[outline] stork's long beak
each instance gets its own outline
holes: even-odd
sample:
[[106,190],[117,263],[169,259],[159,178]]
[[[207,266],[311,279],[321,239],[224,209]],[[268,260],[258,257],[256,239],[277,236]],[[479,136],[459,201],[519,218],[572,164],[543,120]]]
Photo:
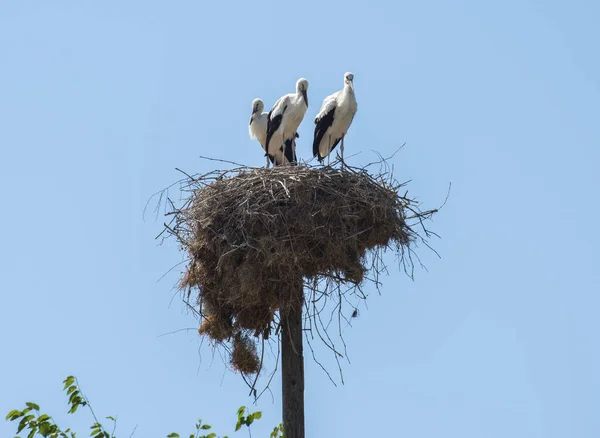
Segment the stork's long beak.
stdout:
[[353,81],[352,79],[350,82],[349,80],[349,86],[354,93],[354,88]]
[[307,90],[303,90],[302,93],[304,99],[307,107],[308,107]]
[[251,125],[253,121],[253,114],[250,119],[249,125]]

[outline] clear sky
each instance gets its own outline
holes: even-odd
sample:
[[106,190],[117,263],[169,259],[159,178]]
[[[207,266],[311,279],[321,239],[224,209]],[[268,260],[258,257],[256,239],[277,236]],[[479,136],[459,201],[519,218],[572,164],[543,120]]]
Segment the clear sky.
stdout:
[[[308,437],[600,437],[599,264],[600,60],[598,54],[600,5],[592,1],[443,1],[162,2],[148,1],[0,1],[0,183],[4,189],[1,208],[0,415],[32,399],[67,425],[61,381],[68,373],[77,375],[100,415],[118,415],[120,436],[127,436],[137,423],[137,437],[163,437],[171,431],[188,432],[199,415],[228,434],[238,406],[252,403],[246,387],[198,337],[194,318],[185,310],[173,288],[180,270],[159,278],[182,259],[176,244],[156,245],[163,219],[141,218],[148,197],[179,178],[176,166],[191,173],[211,170],[216,164],[198,159],[202,154],[259,166],[265,162],[259,146],[247,137],[252,98],[263,97],[268,108],[302,76],[310,80],[308,113],[299,131],[298,156],[310,158],[313,119],[323,98],[342,87],[343,72],[354,71],[359,111],[345,143],[352,164],[361,165],[408,143],[393,160],[397,176],[427,208],[441,204],[451,181],[451,199],[430,226],[444,238],[433,242],[442,257],[420,250],[429,271],[417,270],[414,282],[396,271],[386,279],[381,295],[373,294],[345,335],[352,364],[344,364],[345,386],[334,387],[312,359],[306,359],[306,420]],[[264,415],[253,437],[261,437],[280,420],[279,382],[275,379],[273,393],[258,401]],[[85,411],[69,420],[83,428],[91,423]],[[13,426],[0,421],[0,437],[12,436]],[[321,360],[332,364],[326,349],[319,349]]]

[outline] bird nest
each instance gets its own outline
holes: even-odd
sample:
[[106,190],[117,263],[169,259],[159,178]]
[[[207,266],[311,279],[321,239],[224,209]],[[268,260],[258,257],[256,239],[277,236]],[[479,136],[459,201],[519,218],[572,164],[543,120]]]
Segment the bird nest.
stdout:
[[372,176],[366,169],[299,166],[278,167],[270,169],[245,167],[186,177],[181,183],[184,199],[182,207],[176,208],[170,202],[172,219],[165,230],[177,238],[190,259],[179,286],[188,292],[188,297],[194,292],[202,319],[200,333],[221,344],[229,346],[233,368],[245,374],[258,373],[261,367],[256,345],[277,331],[279,314],[286,312],[291,306],[302,305],[303,297],[293,293],[302,289],[311,296],[304,300],[306,318],[317,318],[320,308],[312,304],[322,296],[331,297],[335,290],[339,296],[352,292],[364,297],[362,287],[368,280],[380,285],[376,277],[386,269],[381,264],[381,253],[389,248],[397,252],[405,269],[412,269],[412,243],[418,239],[425,241],[414,229],[414,225],[431,216],[436,210],[421,212],[414,201],[400,194],[403,184],[398,184],[387,170]]

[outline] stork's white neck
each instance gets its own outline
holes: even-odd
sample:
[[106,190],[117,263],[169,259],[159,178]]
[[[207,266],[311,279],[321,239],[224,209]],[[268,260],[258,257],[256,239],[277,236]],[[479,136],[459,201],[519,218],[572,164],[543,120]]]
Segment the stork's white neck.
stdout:
[[305,106],[306,104],[306,103],[304,99],[304,96],[301,90],[298,87],[296,94],[296,102],[302,102]]

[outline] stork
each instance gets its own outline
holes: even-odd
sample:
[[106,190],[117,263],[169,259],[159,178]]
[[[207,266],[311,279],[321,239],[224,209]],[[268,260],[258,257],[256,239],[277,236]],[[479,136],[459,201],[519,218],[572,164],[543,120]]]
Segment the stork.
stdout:
[[296,163],[295,142],[295,138],[298,138],[297,130],[306,112],[308,105],[307,93],[308,83],[307,79],[301,78],[296,82],[296,93],[291,93],[283,96],[277,101],[268,115],[267,120],[267,125],[266,144],[267,152],[270,156],[281,147],[286,161],[290,163]]
[[[275,165],[281,165],[283,162],[283,153],[282,149],[276,150],[273,157],[269,156],[266,152],[266,145],[267,121],[268,113],[263,112],[264,104],[260,98],[255,98],[252,103],[252,113],[249,124],[249,134],[251,139],[256,139],[260,144],[265,152],[266,160],[266,168],[269,168],[271,163]],[[298,134],[296,134],[296,138],[299,138]]]
[[267,158],[266,163],[266,168],[269,168],[270,164],[270,158],[266,152],[266,142],[267,120],[268,113],[263,112],[264,106],[264,102],[259,98],[255,98],[252,103],[252,113],[249,124],[249,134],[251,139],[256,139],[261,145]]
[[341,141],[341,156],[343,165],[344,138],[350,126],[357,111],[357,102],[355,97],[353,81],[354,76],[351,72],[344,73],[344,88],[341,90],[325,98],[318,114],[315,119],[315,127],[313,147],[313,155],[321,162],[328,156],[328,166],[331,152]]

